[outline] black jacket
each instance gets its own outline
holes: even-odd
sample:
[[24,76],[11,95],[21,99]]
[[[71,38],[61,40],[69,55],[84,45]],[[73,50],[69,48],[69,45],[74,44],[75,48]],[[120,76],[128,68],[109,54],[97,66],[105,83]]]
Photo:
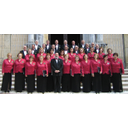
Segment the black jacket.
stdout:
[[[23,58],[22,56],[23,60],[25,57],[24,50],[22,50],[19,52],[23,54]],[[28,51],[25,52],[27,52],[26,56],[28,53]]]
[[61,49],[61,45],[58,44],[58,49],[56,49],[56,44],[55,46],[56,52],[60,53]]
[[39,44],[37,50],[35,48],[35,55],[36,57],[39,52],[39,50],[41,47]]
[[[62,59],[59,59],[58,57],[58,64],[56,63],[56,59],[52,59],[51,61],[51,65],[52,71],[53,76],[62,76],[63,67],[63,63]],[[55,73],[55,70],[60,70],[60,72],[59,73]]]
[[49,46],[48,50],[47,48],[47,44],[46,47],[47,53],[50,53],[51,47],[50,43]]
[[88,54],[90,51],[90,48],[88,48],[89,50],[87,51],[86,47],[85,50],[85,54]]

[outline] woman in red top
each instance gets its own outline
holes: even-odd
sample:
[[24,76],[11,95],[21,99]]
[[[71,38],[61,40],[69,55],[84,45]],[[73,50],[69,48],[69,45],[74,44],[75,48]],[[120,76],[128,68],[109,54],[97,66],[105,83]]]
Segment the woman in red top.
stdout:
[[64,50],[61,50],[59,58],[63,60],[64,61],[65,60],[64,57]]
[[94,60],[94,56],[95,52],[94,54],[94,48],[92,46],[90,49],[90,53],[88,53],[88,59],[90,60]]
[[50,51],[50,58],[51,60],[55,58],[54,50],[52,48]]
[[63,72],[62,85],[62,90],[63,92],[67,92],[71,91],[71,85],[70,81],[71,77],[70,75],[71,65],[71,60],[68,60],[69,55],[67,54],[66,53],[64,58],[66,59],[63,61]]
[[26,62],[29,62],[29,57],[32,56],[33,56],[34,59],[32,60],[37,61],[35,60],[35,56],[36,55],[32,54],[32,50],[30,49],[28,49],[28,53],[25,57]]
[[54,89],[53,81],[53,77],[51,73],[51,62],[50,55],[51,54],[47,53],[46,58],[48,60],[46,60],[48,68],[48,75],[47,84],[46,91],[48,92],[52,92]]
[[124,74],[124,67],[121,59],[118,58],[118,53],[114,53],[113,56],[115,57],[111,60],[111,64],[112,76],[113,88],[114,92],[122,92],[123,90],[122,85],[122,81],[121,74]]
[[34,57],[32,56],[29,57],[29,62],[26,62],[25,67],[25,75],[27,78],[27,91],[28,93],[32,93],[35,89],[35,74],[36,66],[36,62],[32,60],[34,60]]
[[74,63],[73,61],[71,65],[71,69],[72,81],[71,79],[72,92],[79,92],[80,90],[80,81],[81,67],[81,63],[79,61],[79,57],[80,56],[76,55]]
[[24,78],[23,69],[25,66],[25,61],[26,63],[25,59],[22,59],[23,54],[21,53],[18,54],[18,58],[19,59],[15,60],[13,73],[15,74],[15,91],[18,92],[22,92],[23,88],[24,88],[25,84]]
[[39,51],[38,55],[37,53],[36,62],[38,62],[39,61],[40,63],[39,58],[41,56],[43,56],[44,60],[46,59],[46,53],[44,53],[44,49],[42,48],[40,48]]
[[107,49],[108,55],[108,61],[110,61],[110,63],[113,58],[112,49],[110,48]]
[[12,72],[14,64],[14,60],[12,60],[12,54],[10,53],[7,54],[7,59],[4,60],[2,66],[2,72],[3,76],[2,85],[1,91],[8,92],[11,90],[11,84],[12,80],[11,82],[12,74]]
[[47,82],[48,72],[48,68],[47,63],[48,62],[44,61],[44,57],[42,56],[41,56],[39,58],[39,62],[38,60],[36,69],[37,79],[37,91],[40,92],[44,93],[46,90]]
[[111,72],[111,65],[109,61],[108,60],[108,56],[106,55],[105,54],[103,58],[105,59],[102,61],[102,76],[101,74],[102,78],[102,92],[111,92],[110,80]]
[[102,52],[104,51],[102,47],[100,47],[98,55],[99,56],[99,60],[102,62],[104,60],[103,56],[104,58],[105,53]]
[[94,56],[94,60],[91,60],[91,68],[93,80],[93,90],[97,93],[99,93],[101,90],[101,75],[100,75],[102,72],[102,66],[100,60],[98,60],[98,54],[95,53]]
[[82,49],[81,47],[79,51],[81,52],[77,55],[79,56],[79,60],[81,63],[84,59],[83,56],[85,55],[83,47]]
[[69,60],[71,60],[71,62],[75,61],[75,59],[76,53],[73,53],[73,48],[70,48],[70,53],[68,53],[69,57]]
[[83,88],[83,92],[90,92],[91,90],[91,62],[88,58],[88,56],[86,53],[84,56],[84,62],[83,60],[81,64],[82,70],[82,76],[83,78],[82,77]]

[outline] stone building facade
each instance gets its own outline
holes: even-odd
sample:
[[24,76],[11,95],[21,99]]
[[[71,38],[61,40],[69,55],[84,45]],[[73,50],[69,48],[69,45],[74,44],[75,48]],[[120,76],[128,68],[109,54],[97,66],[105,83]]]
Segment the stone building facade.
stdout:
[[113,50],[113,52],[118,52],[119,54],[119,58],[121,58],[123,60],[125,68],[128,68],[128,34],[0,34],[0,64],[2,64],[3,59],[5,59],[8,52],[11,52],[14,60],[15,59],[17,58],[17,53],[21,50],[22,50],[24,45],[27,45],[29,48],[33,44],[35,40],[38,40],[40,45],[47,42],[45,41],[49,39],[51,43],[54,43],[54,40],[57,39],[58,39],[60,44],[62,44],[64,39],[67,39],[69,44],[71,43],[71,40],[75,40],[78,45],[83,38],[87,44],[92,42],[100,44],[102,44],[103,47],[104,45],[104,52],[106,53],[107,48],[112,48]]

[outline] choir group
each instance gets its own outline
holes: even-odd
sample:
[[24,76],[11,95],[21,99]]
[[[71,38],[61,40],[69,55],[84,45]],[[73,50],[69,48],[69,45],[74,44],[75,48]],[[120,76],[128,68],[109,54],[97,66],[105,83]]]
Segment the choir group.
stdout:
[[[81,91],[86,92],[95,91],[96,93],[105,92],[111,92],[111,84],[112,82],[114,92],[123,92],[122,84],[121,75],[124,74],[124,69],[123,65],[122,60],[118,58],[118,53],[113,53],[111,48],[107,49],[108,54],[103,53],[103,48],[98,45],[93,43],[89,46],[90,45],[85,43],[83,39],[80,46],[75,45],[75,41],[73,41],[70,47],[65,39],[63,46],[60,46],[58,40],[55,41],[55,44],[51,45],[49,39],[42,47],[39,45],[37,40],[33,46],[32,44],[32,49],[27,49],[25,45],[23,50],[18,53],[18,59],[14,61],[12,58],[12,54],[10,53],[7,54],[7,59],[3,60],[2,68],[3,78],[1,91],[8,92],[11,90],[12,74],[16,75],[15,76],[15,92],[22,92],[25,88],[25,79],[27,84],[27,93],[31,93],[36,90],[43,93],[46,92],[62,92],[60,91],[67,92],[79,92]],[[35,78],[37,78],[37,90],[35,87]],[[81,85],[84,87],[81,89]]]

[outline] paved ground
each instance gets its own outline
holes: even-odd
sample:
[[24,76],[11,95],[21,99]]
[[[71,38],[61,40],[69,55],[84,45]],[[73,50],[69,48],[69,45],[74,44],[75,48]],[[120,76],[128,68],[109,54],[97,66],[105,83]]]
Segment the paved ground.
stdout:
[[[87,93],[81,92],[77,93],[67,92],[56,93],[52,92],[46,92],[43,94],[97,94],[94,92]],[[21,92],[16,92],[12,90],[13,91],[8,92],[10,93],[1,92],[0,90],[0,94],[28,94],[27,91],[24,91],[20,93]],[[124,91],[120,93],[117,92],[117,93],[112,92],[108,93],[102,93],[102,92],[99,94],[128,94],[128,91]],[[36,92],[31,93],[34,94],[41,94],[43,93],[39,93],[35,91]],[[31,94],[30,92],[29,94]]]

